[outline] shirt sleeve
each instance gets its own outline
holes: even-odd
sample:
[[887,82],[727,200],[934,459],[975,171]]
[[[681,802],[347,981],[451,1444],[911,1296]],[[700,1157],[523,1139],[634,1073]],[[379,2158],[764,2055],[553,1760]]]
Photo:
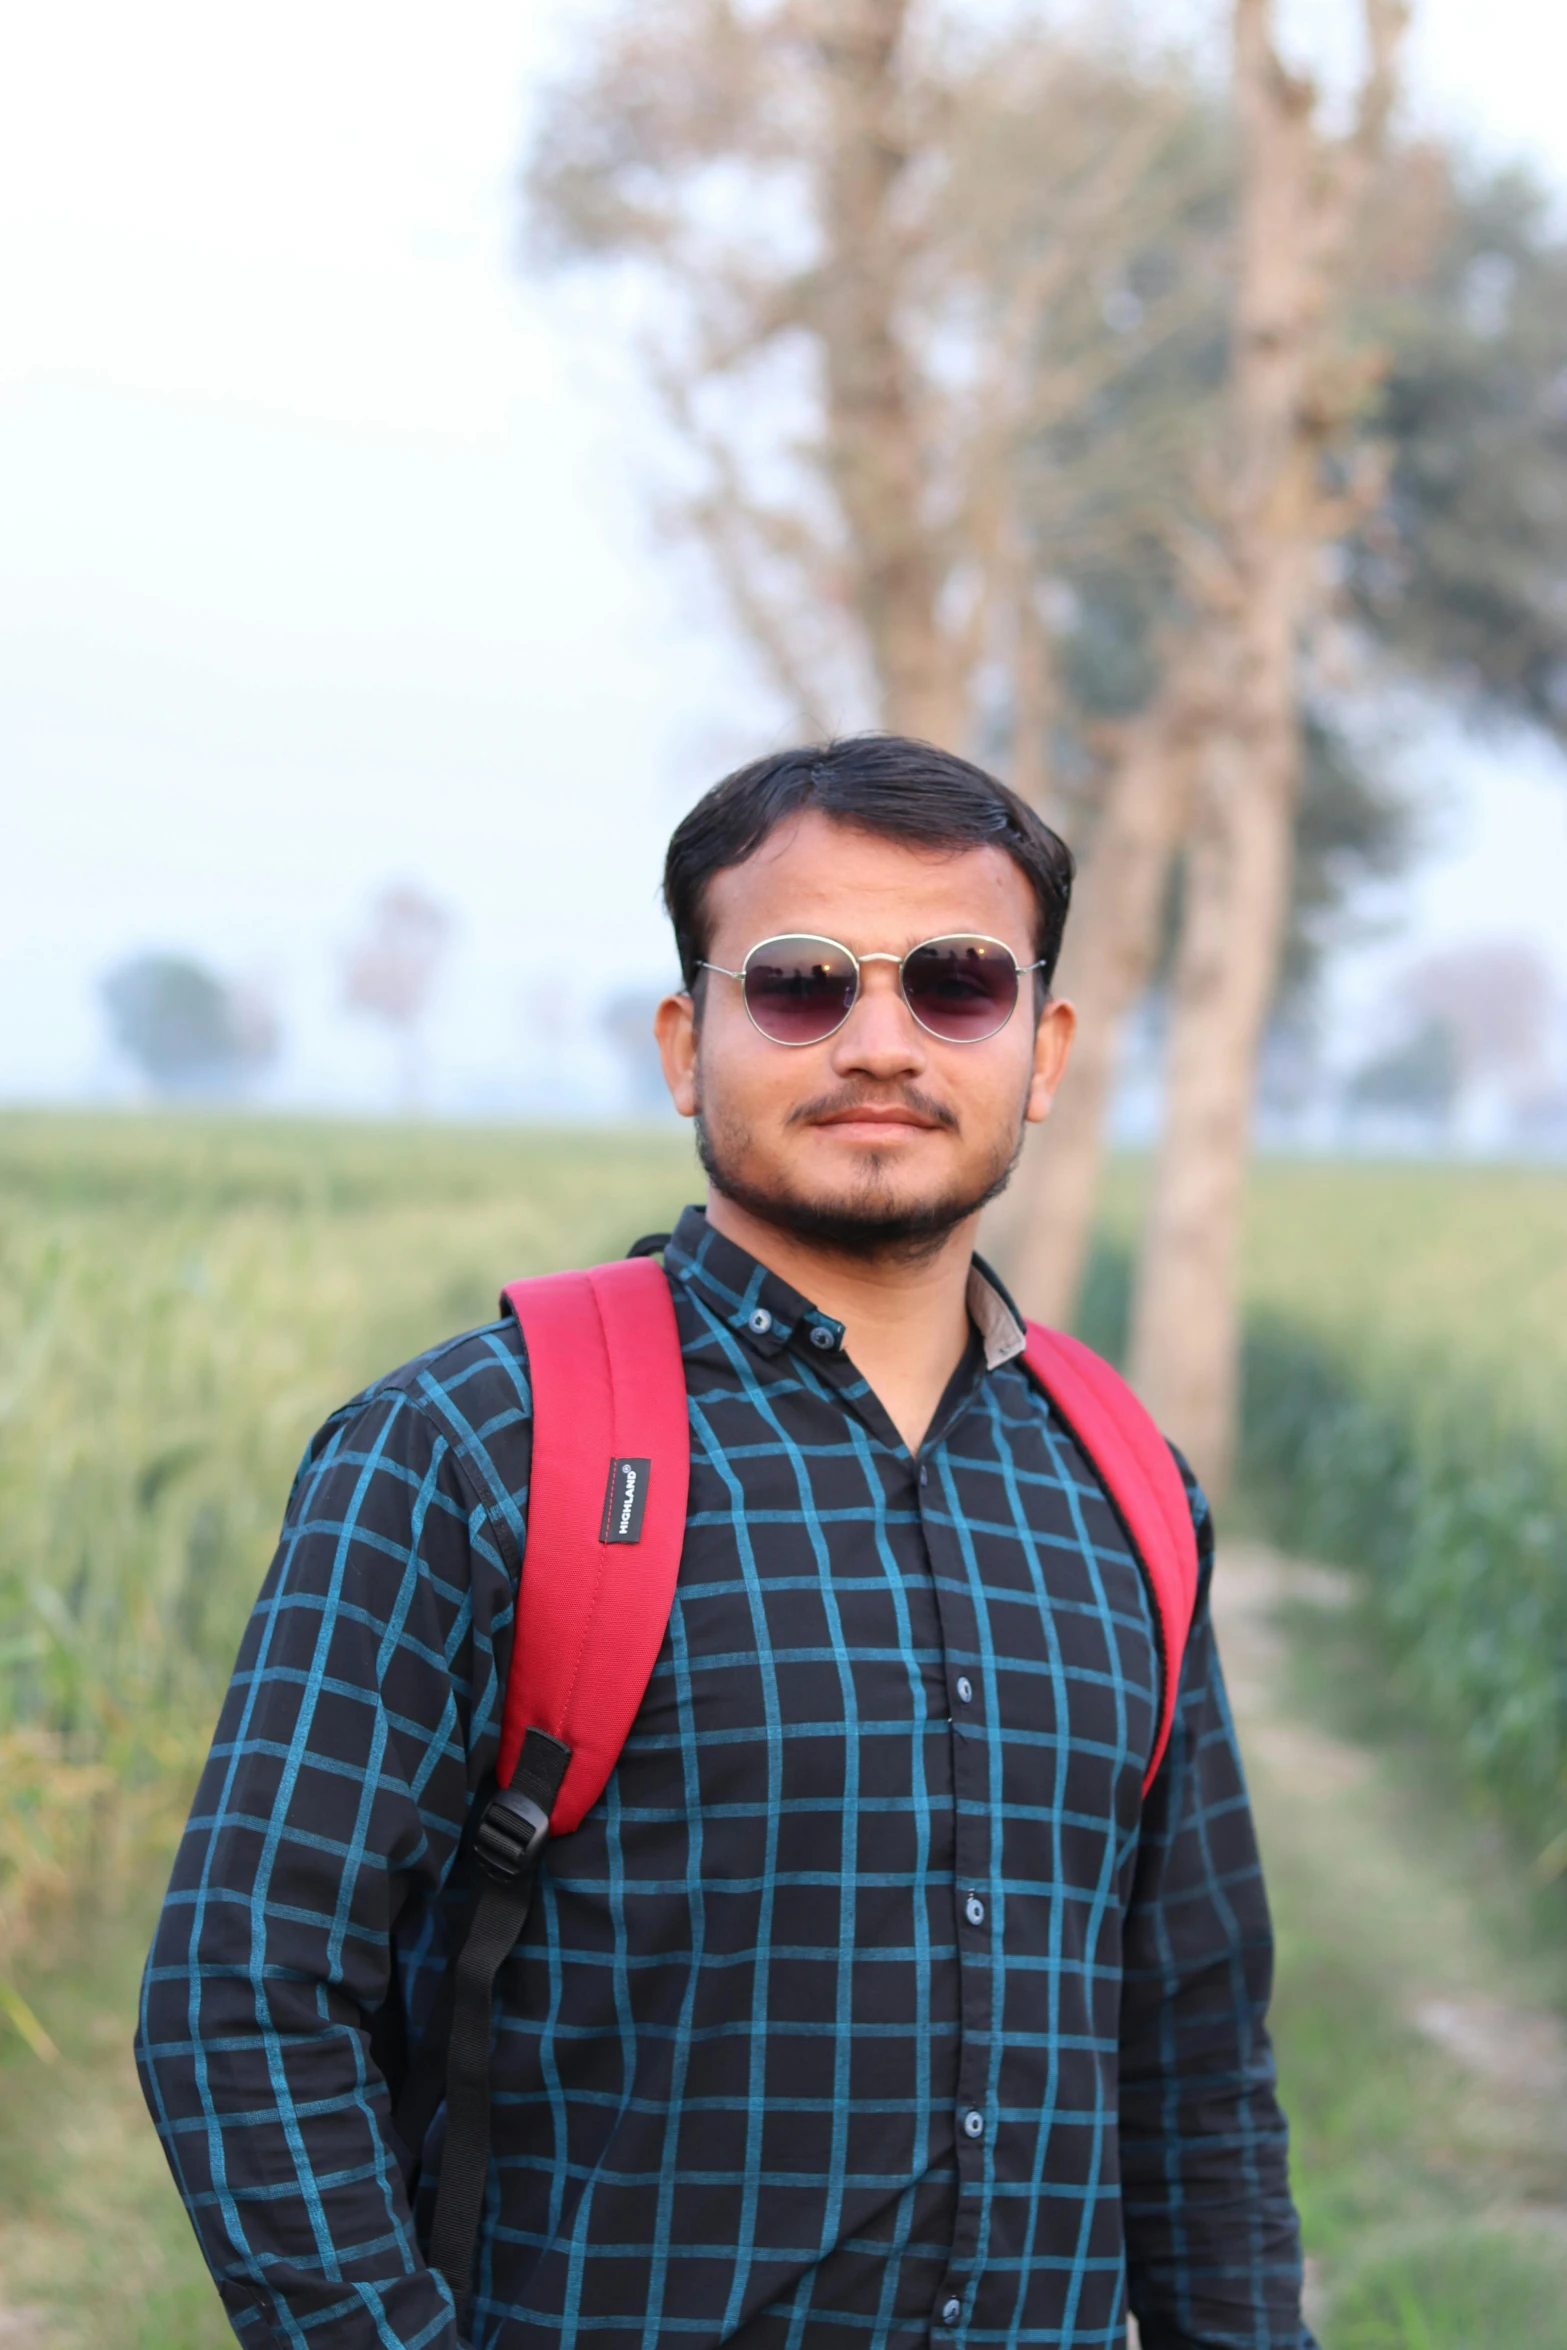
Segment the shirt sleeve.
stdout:
[[422,2260],[389,2138],[389,2094],[370,2054],[369,2021],[389,1993],[394,1938],[446,1881],[476,1787],[493,1764],[498,1734],[497,1639],[509,1640],[515,1582],[514,1538],[478,1500],[453,1443],[405,1391],[384,1389],[328,1424],[295,1484],[277,1553],[250,1622],[177,1860],[145,1976],[137,2049],[146,2097],[231,2322],[243,2343],[335,2350],[457,2350],[451,2295]]
[[1301,2317],[1302,2249],[1288,2182],[1286,2126],[1276,2096],[1274,2063],[1265,2020],[1272,1985],[1273,1937],[1246,1788],[1208,1609],[1214,1538],[1207,1504],[1183,1462],[1199,1543],[1199,1593],[1183,1667],[1169,1749],[1146,1802],[1126,1931],[1120,2049],[1120,2148],[1130,2300],[1145,2350],[1316,2350]]

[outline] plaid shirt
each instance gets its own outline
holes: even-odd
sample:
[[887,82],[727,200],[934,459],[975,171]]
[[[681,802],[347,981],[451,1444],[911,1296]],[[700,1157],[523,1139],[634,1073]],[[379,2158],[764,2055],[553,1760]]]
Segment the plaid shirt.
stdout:
[[[972,1346],[913,1458],[820,1312],[689,1210],[666,1254],[686,1366],[693,1451],[688,1525],[671,1625],[622,1761],[580,1831],[550,1847],[527,1930],[498,1987],[494,2148],[469,2329],[482,2349],[898,2350],[927,2343],[1121,2350],[1129,2301],[1148,2350],[1303,2350],[1298,2239],[1265,2021],[1272,1941],[1246,1797],[1208,1619],[1209,1514],[1192,1487],[1204,1572],[1170,1750],[1146,1803],[1140,1785],[1156,1727],[1157,1651],[1142,1579],[1100,1485],[1016,1360],[1022,1334],[1000,1290],[975,1268]],[[456,2350],[451,2300],[418,2249],[440,2160],[437,2118],[412,2213],[388,2144],[388,2102],[366,2026],[391,1992],[416,2044],[465,1903],[462,1829],[494,1763],[527,1501],[531,1404],[522,1341],[509,1318],[425,1355],[336,1413],[311,1444],[233,1679],[148,1964],[138,2049],[148,2100],[236,2332],[247,2345]]]

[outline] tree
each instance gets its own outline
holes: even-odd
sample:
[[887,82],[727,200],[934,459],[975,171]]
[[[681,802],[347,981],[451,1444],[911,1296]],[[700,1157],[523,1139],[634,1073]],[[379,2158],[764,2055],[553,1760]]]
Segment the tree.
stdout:
[[[1387,479],[1313,578],[1317,626],[1303,629],[1296,683],[1305,697],[1305,783],[1295,812],[1291,933],[1279,975],[1285,988],[1299,986],[1308,947],[1360,872],[1385,873],[1409,852],[1417,827],[1353,755],[1334,711],[1344,689],[1325,690],[1324,641],[1362,700],[1396,684],[1431,694],[1480,723],[1526,724],[1567,740],[1561,584],[1567,553],[1567,251],[1545,192],[1513,168],[1483,173],[1428,143],[1386,154],[1353,245],[1343,304],[1347,336],[1381,371],[1362,370],[1362,405],[1339,452],[1324,449],[1329,490],[1345,486],[1355,448],[1374,453]],[[1062,984],[1080,995],[1097,1048],[1070,1076],[1036,1162],[1034,1213],[1012,1267],[1020,1291],[1048,1318],[1069,1318],[1088,1242],[1117,1023],[1146,982],[1164,973],[1166,909],[1182,858],[1170,807],[1139,868],[1115,842],[1108,799],[1102,833],[1137,885],[1112,894],[1120,941],[1096,923],[1086,939],[1117,983],[1108,988],[1066,959]],[[1112,581],[1094,630],[1116,649],[1112,668],[1142,681],[1144,739],[1174,718],[1176,743],[1193,702],[1159,698],[1158,679],[1186,620],[1178,582],[1147,567],[1133,594]],[[1188,382],[1194,407],[1208,398],[1213,378],[1206,364]]]
[[[1181,1428],[1197,1425],[1176,1387],[1203,1357],[1204,1466],[1222,1476],[1234,1399],[1234,1256],[1254,1073],[1264,1026],[1357,871],[1388,869],[1412,835],[1353,749],[1331,655],[1347,646],[1365,692],[1392,673],[1522,707],[1501,621],[1522,612],[1546,646],[1561,467],[1543,424],[1562,372],[1542,290],[1561,283],[1532,222],[1431,147],[1386,147],[1400,9],[1367,0],[1368,69],[1357,121],[1342,138],[1321,130],[1309,84],[1281,69],[1264,0],[1237,5],[1235,105],[1174,59],[997,13],[983,27],[939,6],[654,0],[599,21],[543,114],[528,176],[536,257],[615,276],[641,323],[643,357],[685,467],[673,510],[709,551],[739,626],[804,725],[925,724],[999,762],[1085,849],[1061,982],[1083,1009],[1082,1050],[1014,1194],[1014,1278],[1031,1308],[1068,1319],[1091,1224],[1120,1021],[1152,981],[1167,974],[1181,1132],[1169,1145],[1138,1292],[1142,1373]],[[1480,334],[1498,314],[1516,347],[1517,422],[1490,412]],[[1492,483],[1472,564],[1448,518],[1474,457]],[[1510,503],[1532,489],[1530,562],[1503,544]],[[1443,352],[1452,387],[1439,415],[1424,397],[1425,342]],[[1507,579],[1476,620],[1472,573]],[[1212,1241],[1171,1271],[1196,1216]],[[1201,1292],[1196,1325],[1174,1302]]]
[[[870,721],[960,744],[997,719],[1020,783],[1043,803],[1052,793],[1053,633],[1034,543],[1046,531],[1062,569],[1129,535],[1132,510],[1158,501],[1151,434],[1168,450],[1182,432],[1168,408],[1151,424],[1131,385],[1140,362],[1188,329],[1219,266],[1222,169],[1209,139],[1193,135],[1193,84],[1171,63],[1133,74],[1109,56],[1005,30],[986,43],[904,0],[649,0],[603,19],[543,108],[527,181],[535,259],[616,274],[634,295],[644,367],[681,457],[682,485],[664,506],[708,551],[739,626],[800,724],[823,733]],[[1083,420],[1094,460],[1059,461],[1074,419]]]
[[1451,1116],[1461,1084],[1457,1048],[1451,1029],[1440,1020],[1428,1019],[1399,1042],[1373,1057],[1355,1071],[1346,1088],[1345,1099],[1351,1108],[1415,1119],[1434,1130],[1446,1125]]
[[[675,511],[710,553],[738,624],[803,726],[824,733],[867,720],[997,752],[1024,793],[1075,831],[1093,816],[1095,840],[1069,933],[1066,985],[1084,1002],[1083,1046],[1051,1138],[1050,1171],[1077,1177],[1075,1207],[1049,1203],[1054,1265],[1069,1226],[1085,1244],[1118,1018],[1147,980],[1183,809],[1189,745],[1208,705],[1190,661],[1176,693],[1139,714],[1159,665],[1191,475],[1223,361],[1222,308],[1232,166],[1224,116],[1180,62],[1004,24],[985,39],[905,0],[783,0],[743,9],[720,0],[658,0],[604,19],[544,108],[527,178],[537,258],[614,273],[642,296],[644,366],[690,469]],[[1037,1245],[1024,1289],[1048,1287]]]
[[405,1110],[417,1109],[422,1095],[420,1028],[449,939],[452,919],[444,909],[413,886],[401,885],[385,889],[370,907],[364,934],[345,958],[343,980],[346,1006],[381,1021],[391,1032],[397,1047],[400,1101]]
[[191,958],[165,953],[143,953],[126,960],[109,973],[101,983],[101,995],[115,1044],[133,1061],[154,1091],[175,1097],[233,1094],[255,1079],[276,1056],[280,1035],[275,1013],[258,989],[232,984]]
[[1439,152],[1421,148],[1407,161],[1400,202],[1388,209],[1358,288],[1361,315],[1372,309],[1389,358],[1372,421],[1390,456],[1388,495],[1348,544],[1347,588],[1353,616],[1409,674],[1446,692],[1478,722],[1519,721],[1567,744],[1567,625],[1562,588],[1567,556],[1567,255],[1554,196],[1516,167],[1482,174]]
[[[1234,0],[1235,91],[1241,138],[1235,320],[1208,536],[1192,552],[1202,609],[1189,659],[1211,691],[1194,768],[1168,1050],[1167,1104],[1133,1302],[1130,1369],[1141,1394],[1217,1487],[1227,1483],[1235,1443],[1239,1364],[1239,1251],[1257,1060],[1286,938],[1294,812],[1299,788],[1301,641],[1324,603],[1323,552],[1378,502],[1380,474],[1354,456],[1354,435],[1377,371],[1344,333],[1354,239],[1383,148],[1405,15],[1401,0],[1364,0],[1366,67],[1352,125],[1336,139],[1319,128],[1315,87],[1283,66],[1274,42],[1270,0]],[[1176,658],[1169,690],[1179,693],[1184,660]]]

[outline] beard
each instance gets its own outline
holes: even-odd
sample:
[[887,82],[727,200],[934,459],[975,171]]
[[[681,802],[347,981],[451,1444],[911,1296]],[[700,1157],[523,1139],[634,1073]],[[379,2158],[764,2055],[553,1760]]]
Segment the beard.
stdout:
[[[867,1152],[863,1171],[848,1189],[832,1197],[807,1197],[784,1181],[758,1182],[744,1171],[750,1155],[748,1130],[721,1119],[712,1123],[699,1103],[694,1122],[698,1159],[714,1190],[761,1221],[832,1254],[915,1265],[937,1255],[951,1230],[974,1216],[1005,1189],[1021,1155],[1025,1132],[1021,1107],[1014,1135],[1002,1139],[987,1166],[964,1184],[923,1200],[900,1199],[891,1182],[889,1162],[875,1150]],[[912,1087],[904,1087],[899,1098],[917,1112],[954,1131],[957,1123],[952,1113]],[[800,1106],[791,1116],[791,1123],[803,1122],[826,1108],[843,1108],[856,1098],[852,1091]]]

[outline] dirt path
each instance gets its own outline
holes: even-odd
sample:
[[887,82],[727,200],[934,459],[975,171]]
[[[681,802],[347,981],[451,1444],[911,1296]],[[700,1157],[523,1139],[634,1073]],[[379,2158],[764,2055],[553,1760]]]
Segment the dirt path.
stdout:
[[[1383,2042],[1392,2069],[1398,2031],[1423,2045],[1414,2058],[1426,2089],[1417,2145],[1410,2151],[1482,2230],[1558,2251],[1567,2283],[1567,2036],[1558,2010],[1564,1986],[1559,1957],[1529,1955],[1517,1861],[1468,1820],[1445,1814],[1393,1767],[1388,1755],[1328,1728],[1293,1693],[1286,1622],[1315,1616],[1330,1635],[1346,1627],[1354,1588],[1347,1578],[1252,1546],[1225,1553],[1215,1579],[1215,1617],[1269,1873],[1282,1914],[1306,1912],[1314,1953],[1335,1952],[1379,1985],[1389,2011]],[[1292,1996],[1290,1970],[1303,1964],[1286,1931],[1280,1945],[1285,2000]],[[1324,2279],[1313,2278],[1314,2316],[1322,2316]],[[1288,2058],[1288,2005],[1281,2018],[1281,2052]]]

